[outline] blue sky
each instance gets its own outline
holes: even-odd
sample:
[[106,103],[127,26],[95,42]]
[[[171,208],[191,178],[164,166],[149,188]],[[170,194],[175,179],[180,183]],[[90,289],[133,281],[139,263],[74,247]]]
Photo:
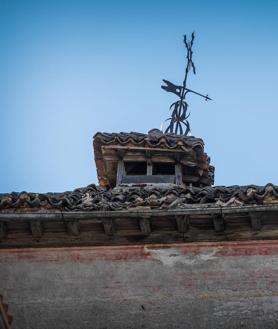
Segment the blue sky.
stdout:
[[92,146],[92,136],[98,131],[116,132],[125,131],[145,132],[160,125],[169,115],[168,107],[174,98],[160,88],[163,77],[179,84],[183,77],[185,51],[182,42],[182,34],[195,31],[194,60],[197,70],[197,76],[190,75],[188,86],[212,97],[213,102],[206,102],[192,94],[189,100],[191,115],[190,120],[193,136],[204,138],[206,150],[216,168],[215,185],[278,184],[278,154],[277,149],[278,95],[278,2],[269,0],[259,1],[142,1],[24,1],[0,0],[0,146],[1,150],[0,175],[0,193],[23,190],[40,192],[69,190],[97,182]]

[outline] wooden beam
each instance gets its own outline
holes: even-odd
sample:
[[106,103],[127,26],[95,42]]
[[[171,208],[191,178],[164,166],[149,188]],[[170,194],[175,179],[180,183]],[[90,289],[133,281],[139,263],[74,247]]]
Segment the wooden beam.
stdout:
[[189,223],[190,217],[189,215],[184,215],[186,216],[180,215],[181,216],[177,215],[179,216],[175,216],[177,226],[179,233],[184,233],[188,231],[189,227]]
[[30,221],[30,230],[34,238],[41,238],[43,234],[43,229],[42,222],[38,220],[32,220],[34,221]]
[[145,235],[149,235],[151,232],[150,218],[146,217],[147,218],[140,218],[139,221],[140,228],[141,232]]
[[73,220],[75,221],[69,221],[66,223],[67,229],[68,234],[74,236],[79,236],[80,232],[80,228],[79,221],[77,220]]
[[262,226],[261,219],[261,213],[249,212],[250,222],[252,229],[256,231],[260,230]]
[[104,229],[105,234],[109,236],[113,236],[115,232],[115,226],[114,222],[112,218],[105,218],[103,219],[102,220],[102,221]]
[[153,171],[153,167],[152,162],[149,158],[147,161],[147,176],[151,176]]
[[126,184],[130,184],[134,183],[134,184],[153,183],[174,183],[175,181],[175,176],[173,175],[153,175],[149,176],[145,175],[127,175],[122,178],[122,183]]
[[119,160],[117,164],[117,171],[116,184],[117,186],[121,184],[122,182],[122,181],[124,174],[125,170],[124,166],[124,162],[123,160]]
[[219,233],[224,232],[225,228],[224,216],[221,214],[217,214],[219,215],[215,215],[211,216],[213,217],[213,223],[215,232]]
[[180,163],[176,163],[178,164],[175,164],[175,183],[178,185],[182,185],[183,183],[182,168],[181,164]]
[[186,151],[178,149],[172,149],[160,148],[144,147],[128,146],[110,145],[103,145],[102,148],[104,150],[116,150],[135,151],[141,151],[144,153],[147,151],[157,152],[168,153],[187,153],[191,151]]

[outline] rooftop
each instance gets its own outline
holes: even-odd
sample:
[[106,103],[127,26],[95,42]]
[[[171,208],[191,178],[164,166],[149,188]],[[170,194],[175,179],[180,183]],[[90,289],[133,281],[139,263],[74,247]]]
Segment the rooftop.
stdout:
[[113,245],[157,243],[170,243],[200,241],[228,241],[274,239],[278,239],[278,187],[271,184],[260,186],[202,187],[204,188],[175,186],[161,187],[149,186],[119,187],[112,189],[105,189],[92,185],[69,192],[40,194],[27,192],[4,194],[0,195],[0,244],[2,248],[21,247],[53,246],[92,245]]
[[229,207],[248,205],[261,205],[278,204],[278,186],[271,184],[264,186],[249,185],[247,186],[229,186],[231,187],[219,186],[211,187],[209,186],[201,188],[197,187],[182,187],[174,185],[160,186],[147,186],[119,187],[112,189],[104,189],[93,184],[86,187],[78,188],[73,191],[69,191],[61,193],[31,193],[25,192],[5,194],[0,194],[0,212],[16,213],[17,212],[33,212],[72,211],[111,211],[143,209],[147,210],[156,209],[190,209],[190,207],[195,205]]

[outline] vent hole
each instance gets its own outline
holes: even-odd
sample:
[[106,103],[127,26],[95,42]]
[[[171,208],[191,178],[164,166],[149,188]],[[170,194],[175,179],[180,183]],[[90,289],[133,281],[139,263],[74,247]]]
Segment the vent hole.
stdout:
[[125,166],[126,175],[146,175],[147,173],[147,166],[146,162],[127,162],[126,161]]
[[175,175],[175,164],[173,163],[153,163],[153,175]]

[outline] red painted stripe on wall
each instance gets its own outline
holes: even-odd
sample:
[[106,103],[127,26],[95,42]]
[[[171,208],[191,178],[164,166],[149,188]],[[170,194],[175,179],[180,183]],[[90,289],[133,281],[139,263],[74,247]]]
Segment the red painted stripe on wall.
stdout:
[[213,252],[214,257],[247,256],[251,256],[260,255],[264,256],[269,255],[278,255],[278,240],[269,240],[267,241],[230,242],[197,243],[175,244],[140,245],[126,246],[77,247],[55,248],[35,248],[13,249],[4,249],[0,250],[0,263],[25,261],[36,262],[49,262],[62,263],[66,262],[89,263],[93,263],[97,261],[141,261],[154,260],[153,253],[156,250],[169,249],[175,251],[175,250],[182,254],[196,256],[208,252]]

